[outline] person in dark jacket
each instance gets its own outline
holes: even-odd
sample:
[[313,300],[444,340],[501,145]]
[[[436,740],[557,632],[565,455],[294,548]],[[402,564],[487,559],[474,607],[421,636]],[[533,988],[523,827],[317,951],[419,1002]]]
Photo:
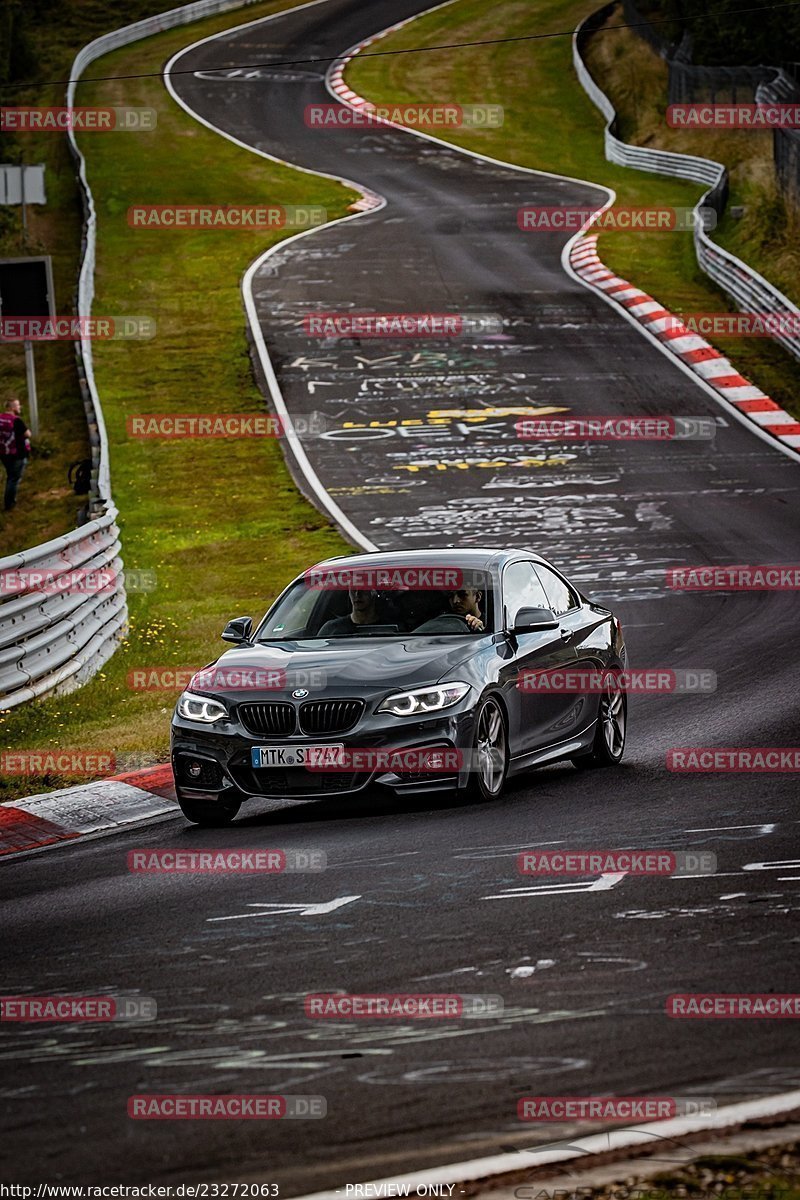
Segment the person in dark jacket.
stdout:
[[467,586],[447,594],[447,610],[416,627],[414,632],[429,634],[456,632],[460,629],[454,618],[460,618],[473,633],[485,632],[485,628],[480,606],[484,593],[475,587]]
[[349,614],[338,618],[334,618],[326,622],[319,631],[318,636],[323,637],[337,637],[357,634],[360,626],[372,625],[377,623],[377,607],[378,595],[377,591],[368,589],[356,589],[350,588],[349,595],[351,610]]
[[18,398],[10,398],[6,404],[4,412],[0,413],[0,458],[7,475],[4,497],[5,512],[13,509],[16,503],[18,486],[27,464],[30,451],[30,432],[21,416],[21,405]]

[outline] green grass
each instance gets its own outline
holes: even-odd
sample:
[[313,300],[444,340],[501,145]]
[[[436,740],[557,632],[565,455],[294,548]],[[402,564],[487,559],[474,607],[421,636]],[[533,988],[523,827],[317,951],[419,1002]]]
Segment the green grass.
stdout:
[[783,1146],[775,1146],[751,1153],[704,1155],[680,1168],[657,1175],[647,1182],[618,1184],[593,1190],[592,1200],[622,1200],[625,1195],[635,1194],[638,1200],[660,1200],[718,1196],[722,1200],[797,1200],[800,1195],[800,1175],[798,1171],[798,1144],[792,1143]]
[[[130,635],[103,672],[80,691],[24,707],[0,719],[5,748],[106,750],[119,754],[135,752],[162,759],[167,753],[169,720],[176,693],[136,692],[127,687],[127,672],[143,666],[200,667],[221,653],[220,630],[228,616],[260,613],[297,571],[323,557],[349,549],[332,525],[296,491],[276,439],[132,440],[126,433],[126,417],[144,413],[213,413],[264,412],[265,403],[252,376],[240,284],[245,269],[266,247],[289,235],[283,232],[133,230],[127,225],[127,207],[133,203],[308,203],[325,206],[330,218],[344,214],[356,196],[342,186],[250,155],[194,121],[172,101],[158,78],[81,86],[77,103],[150,105],[158,109],[158,129],[152,133],[84,136],[81,143],[98,212],[97,312],[149,315],[157,322],[157,337],[148,342],[95,342],[95,370],[109,434],[112,487],[117,506],[126,567],[156,571],[156,591],[130,595]],[[208,33],[291,5],[270,2],[158,36],[95,63],[93,74],[134,74],[158,70],[175,50]],[[7,778],[0,782],[5,798],[66,782],[50,776],[32,780]]]
[[[77,511],[85,502],[73,493],[66,476],[70,463],[90,456],[85,413],[77,382],[74,348],[72,342],[53,342],[34,345],[41,436],[33,439],[33,453],[19,489],[17,507],[9,514],[0,511],[0,557],[43,542],[75,527]],[[62,136],[42,134],[26,138],[26,162],[46,162],[47,205],[28,207],[29,238],[23,243],[20,210],[0,207],[0,257],[51,254],[57,313],[71,314],[80,245],[81,216]],[[26,421],[29,415],[23,346],[16,343],[4,345],[0,357],[0,404],[13,395],[21,400]],[[5,472],[0,469],[0,483],[5,484]]]
[[[559,36],[540,40],[382,57],[358,56],[346,71],[350,86],[373,101],[491,103],[505,106],[505,123],[500,129],[447,131],[447,140],[513,163],[586,179],[614,188],[619,206],[693,206],[704,188],[612,165],[603,158],[603,118],[584,93],[571,66],[571,37]],[[670,147],[725,160],[734,138],[736,149],[732,202],[749,204],[748,218],[740,222],[723,221],[718,240],[797,297],[798,252],[794,227],[777,201],[765,164],[765,143],[752,140],[771,135],[741,133],[727,136],[724,144],[681,132],[678,137],[695,139],[691,144]],[[369,49],[377,52],[440,44],[572,30],[598,6],[591,0],[500,0],[489,8],[480,0],[459,0],[453,5],[415,20]],[[605,232],[600,236],[600,256],[616,272],[650,293],[674,312],[733,311],[729,301],[698,268],[689,233]],[[653,114],[664,110],[665,98],[662,62],[630,32],[606,32],[593,39],[590,59],[600,84],[620,108],[625,138],[640,132],[650,145],[672,131],[653,127]],[[800,416],[800,364],[768,339],[718,338],[714,344],[748,377],[790,411]]]
[[[74,494],[66,478],[70,463],[90,456],[85,414],[78,385],[73,343],[41,343],[35,349],[41,435],[33,442],[33,455],[21,484],[17,508],[9,515],[0,511],[0,556],[42,543],[75,527],[77,513],[85,501]],[[0,257],[48,254],[52,257],[57,313],[71,314],[79,264],[82,217],[80,197],[66,135],[51,133],[0,134],[0,160],[45,164],[47,204],[28,206],[28,238],[24,241],[20,208],[0,207]],[[66,79],[75,54],[80,47],[108,29],[164,10],[164,0],[131,0],[115,15],[103,0],[70,0],[69,4],[51,5],[45,21],[18,8],[16,18],[26,17],[27,47],[11,46],[12,58],[27,86],[0,89],[0,104],[64,105],[65,85],[57,81]],[[0,404],[10,396],[19,396],[27,416],[27,390],[22,346],[4,345],[0,357]]]

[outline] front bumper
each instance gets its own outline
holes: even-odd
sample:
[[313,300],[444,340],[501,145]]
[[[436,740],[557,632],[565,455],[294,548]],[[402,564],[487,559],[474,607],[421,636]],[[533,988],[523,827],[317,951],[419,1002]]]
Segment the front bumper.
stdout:
[[[468,763],[474,728],[474,708],[422,720],[393,717],[389,714],[368,714],[347,734],[324,736],[293,736],[276,739],[250,733],[234,719],[208,728],[175,715],[172,724],[172,762],[178,794],[195,799],[218,800],[235,791],[241,797],[271,797],[309,799],[354,795],[376,784],[399,795],[435,791],[450,791],[467,786],[469,772]],[[462,769],[444,771],[338,770],[308,770],[303,767],[277,767],[255,768],[250,764],[252,747],[274,745],[342,745],[349,750],[385,751],[432,748],[461,751]]]

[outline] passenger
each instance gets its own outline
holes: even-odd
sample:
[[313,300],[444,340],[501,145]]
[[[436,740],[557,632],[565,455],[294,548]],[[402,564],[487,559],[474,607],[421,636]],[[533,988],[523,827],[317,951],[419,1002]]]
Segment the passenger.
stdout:
[[349,596],[351,607],[351,614],[328,620],[321,628],[317,636],[324,637],[344,636],[358,632],[360,626],[373,625],[379,623],[377,610],[378,592],[374,590],[349,589]]

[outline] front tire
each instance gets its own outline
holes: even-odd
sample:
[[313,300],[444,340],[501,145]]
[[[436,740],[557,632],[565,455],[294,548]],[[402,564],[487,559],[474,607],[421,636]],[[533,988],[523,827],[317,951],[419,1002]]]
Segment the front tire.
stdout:
[[467,790],[475,800],[492,801],[499,799],[505,785],[509,759],[507,725],[504,711],[497,700],[489,695],[480,705],[476,714],[472,753],[470,782]]
[[189,821],[202,827],[211,828],[222,828],[230,825],[237,815],[240,809],[242,800],[238,798],[214,801],[189,798],[178,795],[178,800],[182,813]]
[[623,757],[626,743],[627,721],[627,695],[620,685],[618,675],[609,671],[604,680],[604,689],[601,697],[596,724],[594,741],[590,752],[572,758],[573,765],[579,769],[593,769],[618,765]]

